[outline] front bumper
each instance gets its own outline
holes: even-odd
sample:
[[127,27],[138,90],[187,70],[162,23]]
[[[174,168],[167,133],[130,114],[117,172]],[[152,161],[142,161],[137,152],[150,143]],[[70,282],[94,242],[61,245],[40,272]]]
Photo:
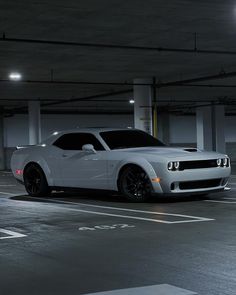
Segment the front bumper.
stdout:
[[158,177],[160,177],[160,183],[152,183],[154,193],[163,194],[186,194],[205,193],[223,190],[227,184],[231,171],[230,167],[203,168],[201,169],[192,169],[181,171],[170,171],[165,168],[163,170],[159,168],[157,172],[155,168],[155,170]]

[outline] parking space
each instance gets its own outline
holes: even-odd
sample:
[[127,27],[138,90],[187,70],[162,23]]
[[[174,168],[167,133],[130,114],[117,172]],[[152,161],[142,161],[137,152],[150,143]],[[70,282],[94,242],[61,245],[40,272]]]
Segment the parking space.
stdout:
[[0,182],[2,186],[0,196],[1,217],[0,236],[1,267],[0,280],[1,294],[97,294],[102,295],[141,294],[192,294],[211,295],[221,294],[234,295],[236,288],[235,221],[236,197],[235,179],[231,179],[232,191],[211,195],[207,198],[195,197],[168,199],[153,199],[147,203],[140,204],[126,203],[118,196],[89,193],[57,193],[49,198],[34,199],[26,195],[23,187],[17,184],[10,174],[2,173]]

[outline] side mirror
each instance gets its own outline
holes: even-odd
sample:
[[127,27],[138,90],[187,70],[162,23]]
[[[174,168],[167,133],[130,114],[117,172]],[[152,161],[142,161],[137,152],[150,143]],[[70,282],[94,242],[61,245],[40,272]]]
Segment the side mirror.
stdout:
[[94,153],[95,155],[96,151],[97,150],[95,150],[93,145],[91,144],[86,144],[82,146],[82,150],[89,153]]

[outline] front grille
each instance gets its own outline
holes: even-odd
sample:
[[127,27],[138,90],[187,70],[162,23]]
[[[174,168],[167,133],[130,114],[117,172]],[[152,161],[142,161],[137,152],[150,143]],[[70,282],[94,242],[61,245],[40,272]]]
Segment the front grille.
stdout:
[[179,182],[179,189],[182,190],[196,189],[207,188],[217,187],[220,186],[222,178],[219,179],[213,179],[205,180],[193,181]]
[[217,160],[215,159],[211,160],[207,160],[189,161],[181,161],[180,164],[179,170],[193,169],[210,168],[218,167],[217,164]]

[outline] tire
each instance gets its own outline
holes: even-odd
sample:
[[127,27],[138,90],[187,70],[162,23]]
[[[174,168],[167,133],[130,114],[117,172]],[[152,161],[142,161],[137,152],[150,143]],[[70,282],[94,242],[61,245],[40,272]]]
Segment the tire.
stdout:
[[48,185],[45,175],[42,169],[36,164],[31,164],[27,165],[24,171],[24,182],[25,188],[28,194],[33,197],[43,197],[47,196],[51,193],[51,189]]
[[118,184],[120,193],[129,201],[134,202],[143,202],[147,201],[150,197],[152,192],[152,185],[150,180],[148,176],[144,170],[137,166],[131,165],[133,166],[127,166],[121,174],[119,180]]

